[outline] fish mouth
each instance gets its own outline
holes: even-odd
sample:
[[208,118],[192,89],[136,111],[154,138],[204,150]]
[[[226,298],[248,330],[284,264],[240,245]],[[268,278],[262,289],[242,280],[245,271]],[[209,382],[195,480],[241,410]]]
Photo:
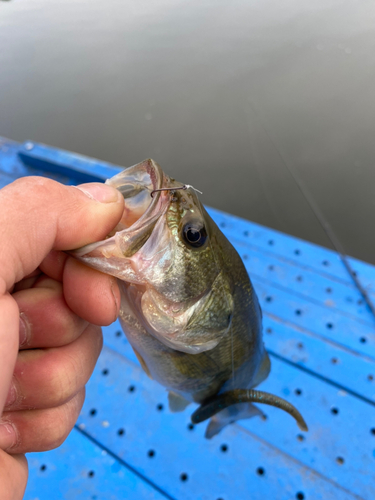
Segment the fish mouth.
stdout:
[[158,163],[151,159],[147,159],[140,163],[128,168],[106,181],[105,184],[115,187],[122,195],[124,199],[124,210],[123,215],[119,223],[114,230],[113,233],[130,228],[137,229],[149,221],[157,210],[160,203],[161,193],[159,190],[167,184],[169,179],[165,175]]
[[[161,189],[170,185],[170,179],[164,173],[159,165],[153,159],[147,159],[140,163],[128,168],[106,181],[106,184],[114,187],[120,191],[124,198],[124,210],[120,221],[111,233],[107,236],[105,240],[90,244],[71,252],[73,256],[91,267],[120,278],[132,278],[128,268],[122,275],[122,267],[127,267],[126,258],[132,257],[149,239],[157,222],[166,211],[170,202],[170,197]],[[132,281],[137,282],[135,275]]]

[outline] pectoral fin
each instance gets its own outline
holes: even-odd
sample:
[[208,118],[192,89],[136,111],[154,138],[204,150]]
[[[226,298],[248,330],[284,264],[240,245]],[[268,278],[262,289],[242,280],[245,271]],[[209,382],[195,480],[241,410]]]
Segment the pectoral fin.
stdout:
[[152,379],[152,377],[150,372],[148,368],[146,363],[143,358],[134,347],[132,347],[135,354],[141,366],[147,375]]

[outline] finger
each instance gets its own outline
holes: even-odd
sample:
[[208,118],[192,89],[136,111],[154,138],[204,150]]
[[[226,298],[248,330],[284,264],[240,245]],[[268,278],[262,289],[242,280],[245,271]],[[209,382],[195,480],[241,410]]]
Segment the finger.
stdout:
[[43,348],[63,346],[72,342],[79,337],[87,326],[87,321],[77,315],[68,307],[64,298],[62,284],[45,276],[36,283],[35,282],[34,288],[20,291],[13,294],[13,298],[17,303],[20,313],[20,323],[19,334],[20,348],[25,349],[43,347]]
[[96,183],[81,185],[78,189],[72,186],[65,186],[55,181],[40,177],[28,177],[17,180],[0,191],[0,240],[8,243],[0,247],[0,275],[4,278],[8,288],[34,270],[48,253],[52,249],[63,250],[72,249],[103,238],[110,232],[120,219],[123,211],[123,198],[117,190],[107,185]]
[[78,315],[92,323],[104,326],[110,324],[115,321],[119,313],[120,301],[120,292],[118,287],[116,278],[104,274],[98,271],[89,268],[83,264],[70,257],[65,264],[63,280],[64,296],[68,306]]
[[[11,379],[18,351],[18,344],[19,334],[18,330],[19,320],[19,312],[17,304],[10,294],[6,293],[2,296],[0,291],[0,365],[1,369],[0,386],[0,416],[4,405]],[[1,278],[0,280],[0,290],[1,288]]]
[[22,290],[29,288],[33,288],[32,287],[38,279],[39,277],[42,273],[40,269],[38,268],[28,275],[24,277],[21,281],[18,282],[8,291],[12,293]]
[[80,337],[70,344],[58,348],[26,350],[20,352],[16,362],[11,386],[8,393],[5,410],[14,412],[25,409],[37,409],[57,407],[65,403],[77,394],[87,382],[94,368],[102,347],[102,336],[100,327],[89,325]]
[[7,394],[18,349],[18,309],[16,303],[6,293],[14,284],[36,269],[51,249],[61,250],[75,248],[103,238],[110,232],[120,219],[123,211],[123,198],[115,188],[99,184],[82,185],[79,189],[69,186],[65,186],[51,180],[40,177],[27,177],[16,181],[0,190],[0,241],[7,243],[0,245],[0,364],[2,372],[0,384],[0,414]]
[[0,478],[1,498],[5,499],[22,500],[26,487],[28,475],[28,467],[26,457],[23,455],[9,455],[1,449],[0,451]]
[[62,252],[54,251],[49,253],[40,266],[44,273],[56,280],[63,281],[65,298],[70,308],[79,316],[85,318],[88,322],[104,326],[113,322],[118,317],[120,302],[120,294],[116,279],[87,267]]
[[26,410],[14,412],[4,412],[2,420],[12,427],[12,430],[6,438],[1,439],[1,431],[0,434],[0,447],[9,453],[14,454],[43,451],[47,451],[55,448],[61,445],[64,441],[73,427],[80,413],[85,397],[85,389],[83,388],[76,396],[61,406],[53,408],[40,410]]
[[38,276],[34,276],[29,278],[25,278],[18,282],[9,290],[11,293],[15,293],[15,292],[27,289],[32,288],[37,281],[38,280]]
[[70,258],[67,254],[61,251],[51,250],[41,263],[39,267],[45,274],[54,279],[58,281],[62,281],[65,264],[67,259]]

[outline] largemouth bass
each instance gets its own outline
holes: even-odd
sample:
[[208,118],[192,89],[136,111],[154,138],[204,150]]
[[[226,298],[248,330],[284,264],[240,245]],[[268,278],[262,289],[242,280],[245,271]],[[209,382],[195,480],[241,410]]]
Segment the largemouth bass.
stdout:
[[191,401],[201,405],[191,417],[194,424],[211,418],[205,434],[209,438],[218,433],[228,423],[262,413],[252,402],[268,404],[282,408],[293,416],[302,430],[307,430],[307,426],[298,411],[286,401],[267,393],[253,389],[269,375],[270,361],[262,340],[261,310],[254,290],[240,256],[210,217],[200,202],[195,190],[167,176],[154,160],[147,160],[123,171],[105,182],[119,189],[125,200],[124,214],[119,224],[106,239],[74,251],[74,255],[89,266],[118,278],[121,294],[120,323],[140,363],[147,375],[167,388],[171,411],[182,411]]

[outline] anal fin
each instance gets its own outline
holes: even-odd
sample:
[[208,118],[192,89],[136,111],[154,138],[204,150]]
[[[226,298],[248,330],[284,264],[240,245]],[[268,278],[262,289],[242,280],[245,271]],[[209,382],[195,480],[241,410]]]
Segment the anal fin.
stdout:
[[206,429],[205,436],[207,439],[211,439],[212,437],[216,435],[225,427],[229,424],[233,423],[238,420],[250,418],[254,416],[264,416],[263,412],[257,407],[251,403],[242,403],[238,404],[235,404],[221,411],[212,417]]
[[173,392],[169,392],[168,394],[169,408],[171,412],[179,412],[184,411],[186,407],[191,403],[187,400],[181,396]]

